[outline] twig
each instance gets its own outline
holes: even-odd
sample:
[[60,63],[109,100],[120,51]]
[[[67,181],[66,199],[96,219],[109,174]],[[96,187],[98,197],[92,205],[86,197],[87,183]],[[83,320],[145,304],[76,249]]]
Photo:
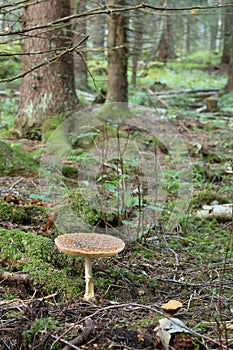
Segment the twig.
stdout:
[[225,282],[224,284],[224,281],[217,281],[209,282],[211,281],[205,282],[193,283],[189,282],[181,281],[174,279],[158,277],[155,278],[159,281],[172,283],[176,284],[179,284],[185,286],[195,287],[202,286],[211,286],[228,285],[232,283],[230,282]]
[[77,49],[83,42],[87,40],[89,36],[87,36],[81,40],[78,44],[70,48],[69,47],[57,55],[53,56],[50,58],[46,59],[42,62],[34,66],[23,72],[22,72],[15,76],[9,78],[5,78],[0,80],[0,83],[5,82],[10,82],[12,81],[23,77],[35,70],[44,66],[48,64],[50,64],[54,62],[66,54],[71,52]]
[[18,302],[18,303],[22,303],[23,306],[26,307],[28,306],[24,303],[24,301],[20,299],[11,299],[13,300],[0,301],[0,306],[4,306]]
[[0,189],[0,193],[5,193],[12,192],[13,188],[25,179],[23,178],[21,178],[19,179],[9,187],[6,189]]
[[231,4],[216,5],[202,6],[180,7],[181,8],[172,7],[170,8],[158,6],[154,6],[147,4],[143,3],[135,6],[121,7],[112,7],[106,6],[99,11],[99,8],[84,12],[80,14],[75,14],[61,18],[51,22],[29,28],[24,28],[23,30],[19,30],[6,32],[0,32],[0,36],[23,34],[30,31],[46,28],[57,25],[62,24],[69,22],[74,19],[104,14],[108,14],[109,15],[115,12],[121,12],[134,11],[142,9],[148,9],[154,11],[160,11],[159,15],[162,15],[161,11],[163,12],[167,12],[171,11],[172,12],[192,10],[214,9],[219,8],[225,8],[232,7],[233,5]]
[[[85,319],[86,327],[84,328],[82,333],[76,337],[71,341],[70,340],[70,344],[75,345],[80,345],[87,342],[90,336],[93,334],[94,330],[94,322],[89,318]],[[70,349],[70,345],[68,344],[61,350],[68,350]]]
[[[46,332],[51,338],[55,339],[55,342],[54,343],[59,341],[65,344],[71,348],[77,350],[83,350],[79,347],[78,347],[70,342],[62,338],[61,338],[49,333],[47,330],[43,330],[43,334],[44,333]],[[53,345],[49,348],[52,349]]]

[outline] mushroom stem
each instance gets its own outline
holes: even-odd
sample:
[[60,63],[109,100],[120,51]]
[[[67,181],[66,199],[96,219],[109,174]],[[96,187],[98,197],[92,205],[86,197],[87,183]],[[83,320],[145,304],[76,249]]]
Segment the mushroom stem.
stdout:
[[84,297],[85,300],[90,301],[94,301],[95,299],[94,292],[94,288],[92,276],[92,259],[89,257],[85,257],[85,275],[86,287]]

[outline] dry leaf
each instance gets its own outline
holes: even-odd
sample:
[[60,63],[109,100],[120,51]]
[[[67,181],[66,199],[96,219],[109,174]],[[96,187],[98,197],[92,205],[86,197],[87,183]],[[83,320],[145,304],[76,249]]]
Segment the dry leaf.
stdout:
[[159,325],[157,328],[157,336],[160,338],[163,345],[166,350],[170,349],[169,348],[169,344],[173,333],[191,333],[186,329],[185,328],[185,324],[180,320],[176,318],[172,318],[168,319],[166,318],[162,318],[164,319],[159,320]]

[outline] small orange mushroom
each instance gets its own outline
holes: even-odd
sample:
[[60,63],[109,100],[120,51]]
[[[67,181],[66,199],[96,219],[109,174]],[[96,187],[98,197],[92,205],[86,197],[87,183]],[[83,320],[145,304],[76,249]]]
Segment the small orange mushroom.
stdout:
[[170,315],[173,315],[179,311],[182,307],[183,306],[181,302],[176,300],[170,300],[166,303],[161,305],[160,307],[162,310]]

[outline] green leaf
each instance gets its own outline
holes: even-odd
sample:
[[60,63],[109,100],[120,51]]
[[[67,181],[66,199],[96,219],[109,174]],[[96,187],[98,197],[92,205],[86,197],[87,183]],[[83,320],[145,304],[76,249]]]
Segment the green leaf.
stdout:
[[151,209],[157,211],[162,211],[163,209],[162,208],[151,205],[147,205],[146,208]]
[[83,133],[78,136],[78,139],[86,137],[92,137],[100,135],[98,132],[90,132],[92,131],[84,133]]

